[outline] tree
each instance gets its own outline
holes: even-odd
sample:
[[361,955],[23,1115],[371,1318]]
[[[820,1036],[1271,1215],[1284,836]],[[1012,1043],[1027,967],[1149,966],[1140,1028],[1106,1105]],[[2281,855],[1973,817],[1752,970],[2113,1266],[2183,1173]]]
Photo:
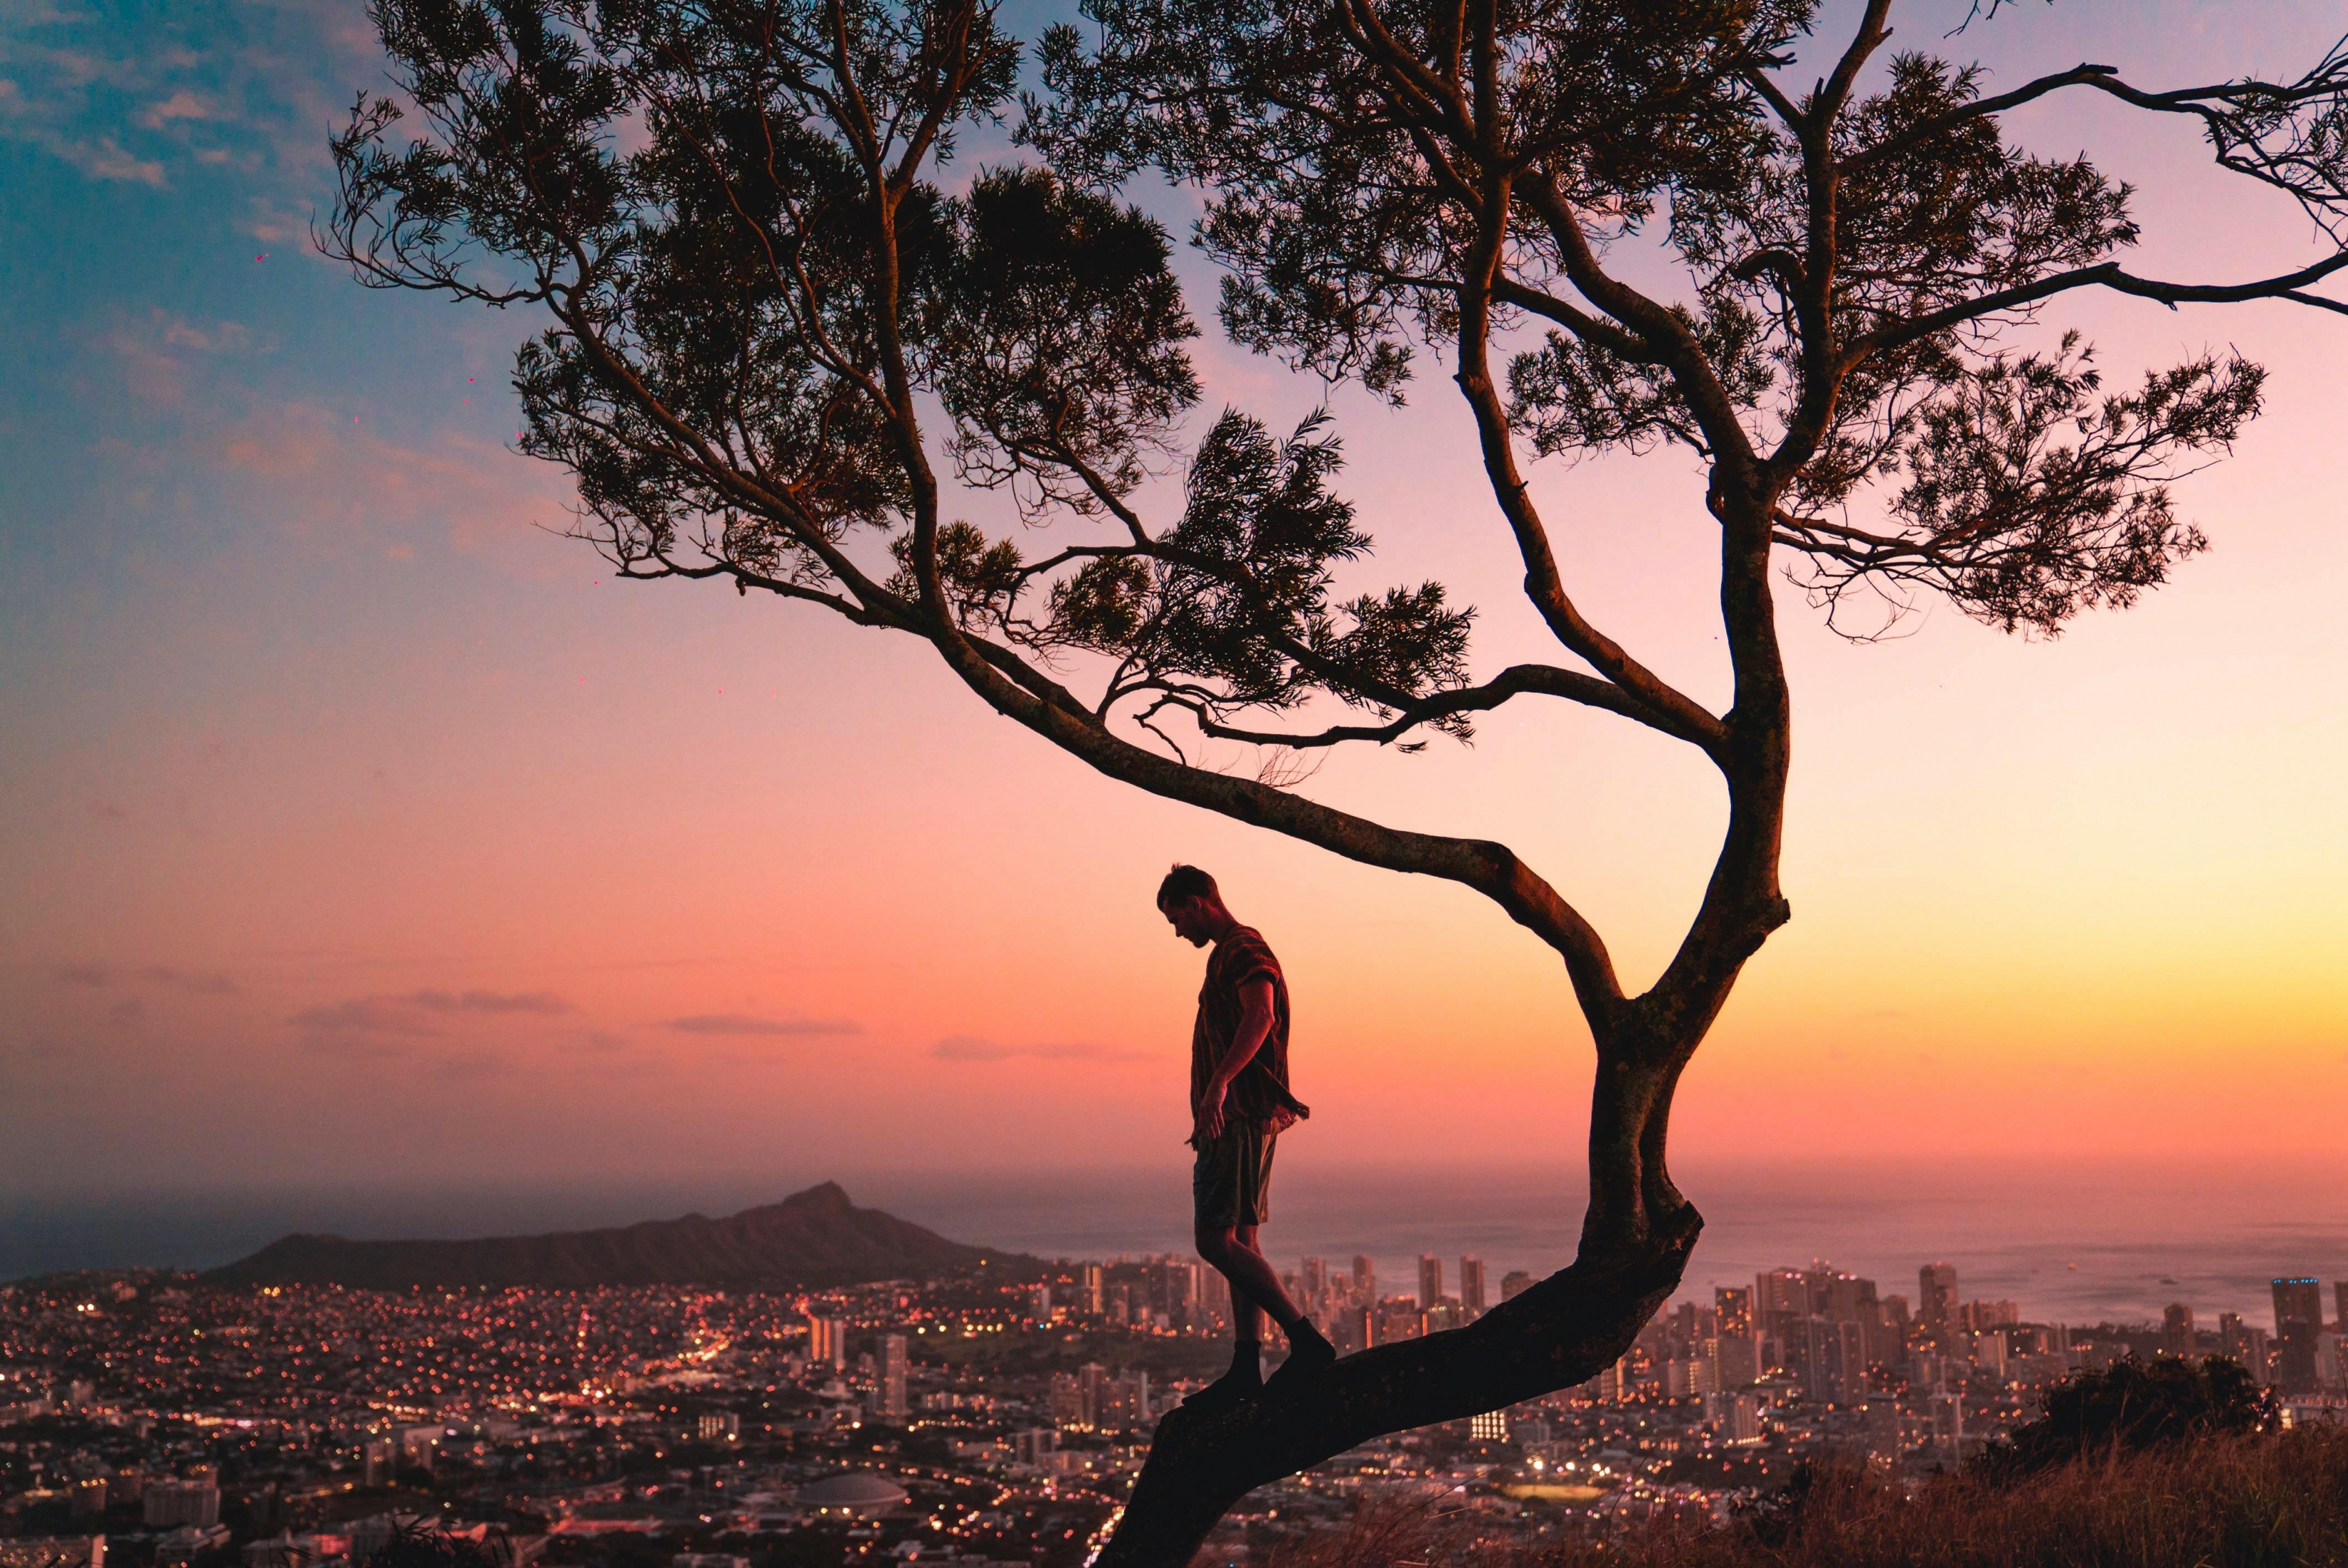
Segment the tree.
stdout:
[[2082,1371],[2052,1386],[2042,1397],[2040,1415],[1992,1443],[1967,1472],[1993,1485],[2005,1485],[2075,1460],[2106,1461],[2119,1455],[2221,1435],[2243,1436],[2273,1430],[2280,1426],[2280,1404],[2274,1390],[2260,1386],[2240,1363],[2226,1357],[2163,1357],[2148,1362],[2130,1357],[2100,1371]]
[[[2176,304],[2278,298],[2339,313],[2314,287],[2348,264],[2348,54],[2336,49],[2302,78],[2152,90],[2089,63],[1993,95],[1979,69],[1886,50],[1890,0],[1872,0],[1806,94],[1778,79],[1818,38],[1811,0],[1086,0],[1086,25],[1048,28],[1022,96],[1022,48],[981,0],[375,0],[373,14],[422,139],[396,140],[400,105],[364,95],[334,146],[342,190],[321,242],[366,282],[544,313],[549,327],[519,356],[526,450],[577,476],[581,534],[628,577],[711,579],[924,640],[979,699],[1111,778],[1388,869],[1448,879],[1486,895],[1558,954],[1595,1044],[1589,1204],[1574,1264],[1467,1328],[1366,1351],[1282,1400],[1166,1419],[1106,1562],[1176,1564],[1244,1492],[1376,1434],[1498,1407],[1581,1381],[1620,1353],[1679,1280],[1701,1218],[1667,1173],[1666,1125],[1675,1083],[1746,962],[1790,913],[1776,876],[1790,733],[1772,567],[1828,612],[1936,593],[1996,627],[2051,634],[2085,608],[2126,605],[2206,542],[2173,511],[2168,481],[2223,451],[2260,405],[2260,368],[2218,354],[2110,387],[2076,335],[2018,342],[2051,303],[2092,289]],[[1720,772],[1729,821],[1696,916],[1655,984],[1628,993],[1591,923],[1505,845],[1388,826],[1298,794],[1302,758],[1324,748],[1468,738],[1477,716],[1531,697],[1595,707],[1694,747]],[[1220,322],[1237,342],[1398,401],[1420,353],[1445,358],[1478,427],[1484,470],[1560,661],[1470,675],[1470,614],[1434,582],[1344,598],[1338,573],[1369,553],[1325,418],[1281,434],[1237,409],[1205,422],[1175,515],[1145,516],[1144,480],[1175,458],[1199,391],[1168,237],[1119,188],[1153,169],[1203,193],[1196,240],[1224,270]],[[1664,680],[1578,607],[1519,467],[1527,457],[1664,444],[1703,459],[1734,704],[1715,714]],[[2198,120],[2220,164],[2295,199],[2333,242],[2301,271],[2248,282],[2180,283],[2127,272],[2131,193],[2084,159],[2042,160],[2006,139],[2003,112],[2063,92]],[[1004,491],[1066,542],[1038,554],[947,516],[947,476]],[[935,172],[983,123],[1013,124],[1024,153],[949,195]],[[1203,765],[1207,744],[1263,747],[1256,777]],[[1638,286],[1616,259],[1635,250],[1677,272],[1670,291]]]

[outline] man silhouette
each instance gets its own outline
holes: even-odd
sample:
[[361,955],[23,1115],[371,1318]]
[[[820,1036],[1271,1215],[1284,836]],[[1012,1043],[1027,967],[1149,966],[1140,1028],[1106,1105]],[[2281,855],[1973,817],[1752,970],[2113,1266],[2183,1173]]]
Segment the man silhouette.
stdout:
[[1194,1026],[1190,1078],[1195,1238],[1198,1251],[1231,1284],[1236,1344],[1231,1369],[1186,1403],[1217,1408],[1251,1398],[1264,1389],[1260,1363],[1262,1315],[1269,1314],[1288,1338],[1289,1357],[1272,1377],[1275,1387],[1334,1362],[1335,1351],[1283,1290],[1277,1274],[1256,1246],[1257,1229],[1268,1217],[1268,1183],[1278,1134],[1310,1113],[1288,1086],[1289,998],[1280,965],[1262,935],[1230,913],[1211,876],[1195,866],[1176,864],[1160,883],[1156,903],[1178,936],[1199,947],[1212,945]]

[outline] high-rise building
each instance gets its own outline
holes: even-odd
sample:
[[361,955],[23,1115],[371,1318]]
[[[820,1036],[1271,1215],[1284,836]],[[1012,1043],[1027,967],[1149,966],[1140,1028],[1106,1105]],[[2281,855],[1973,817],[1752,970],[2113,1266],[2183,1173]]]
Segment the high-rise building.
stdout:
[[1304,1292],[1313,1302],[1318,1303],[1327,1292],[1328,1278],[1326,1261],[1322,1257],[1307,1256],[1303,1261],[1301,1278]]
[[445,1427],[438,1423],[422,1423],[394,1429],[394,1436],[399,1446],[401,1464],[406,1467],[428,1470],[433,1467],[438,1448],[447,1434]]
[[1899,1406],[1890,1399],[1870,1398],[1864,1408],[1861,1429],[1866,1449],[1871,1458],[1880,1457],[1896,1463],[1905,1451],[1905,1425]]
[[1941,1393],[1931,1396],[1931,1442],[1944,1454],[1954,1455],[1959,1451],[1964,1437],[1963,1396],[1957,1394]]
[[1110,1431],[1130,1430],[1147,1426],[1150,1411],[1147,1373],[1136,1371],[1112,1378],[1102,1384],[1096,1397],[1098,1407],[1095,1414],[1095,1424],[1101,1429]]
[[1080,1394],[1080,1425],[1096,1429],[1102,1429],[1109,1400],[1112,1383],[1106,1367],[1097,1363],[1086,1363],[1076,1375]]
[[1088,1427],[1091,1419],[1086,1408],[1084,1385],[1076,1375],[1061,1372],[1048,1374],[1046,1387],[1048,1408],[1055,1426],[1058,1428]]
[[2271,1288],[2275,1316],[2274,1356],[2277,1383],[2286,1394],[2312,1393],[2319,1386],[2316,1360],[2316,1337],[2322,1331],[2321,1285],[2315,1278],[2302,1276],[2273,1279]]
[[1882,1341],[1873,1354],[1879,1364],[1896,1367],[1901,1360],[1910,1338],[1912,1326],[1908,1298],[1897,1294],[1882,1296],[1879,1303]]
[[1958,1313],[1959,1326],[1972,1333],[1986,1332],[1994,1328],[2017,1325],[2021,1321],[2019,1305],[2012,1300],[1966,1302]]
[[2339,1332],[2348,1336],[2348,1281],[2335,1281],[2333,1285],[2335,1301],[2336,1316],[2335,1320]]
[[2188,1304],[2174,1303],[2164,1308],[2161,1351],[2165,1354],[2180,1357],[2190,1357],[2198,1347],[2194,1311]]
[[1462,1257],[1460,1264],[1459,1288],[1459,1302],[1462,1314],[1470,1320],[1486,1310],[1487,1294],[1485,1264],[1477,1255],[1469,1254]]
[[1807,1315],[1808,1311],[1807,1288],[1801,1270],[1777,1269],[1757,1275],[1755,1295],[1756,1308],[1759,1313]]
[[1876,1283],[1850,1274],[1829,1273],[1824,1283],[1822,1315],[1836,1322],[1861,1322],[1869,1320],[1878,1304]]
[[1957,1274],[1954,1265],[1943,1263],[1925,1264],[1919,1272],[1920,1290],[1917,1319],[1925,1335],[1937,1345],[1947,1346],[1957,1325]]
[[1374,1261],[1368,1256],[1356,1254],[1352,1261],[1352,1276],[1354,1298],[1357,1302],[1367,1304],[1375,1303],[1377,1298],[1377,1289]]
[[1667,1320],[1669,1336],[1682,1343],[1691,1346],[1704,1340],[1716,1338],[1720,1333],[1717,1310],[1690,1300],[1680,1304]]
[[2253,1381],[2261,1386],[2271,1385],[2274,1380],[2273,1355],[2270,1336],[2264,1328],[2245,1325],[2240,1328],[2238,1346],[2232,1354],[2250,1374]]
[[1101,1264],[1089,1262],[1079,1264],[1077,1284],[1079,1307],[1086,1315],[1096,1316],[1101,1315],[1105,1311],[1103,1269]]
[[1729,1336],[1724,1335],[1715,1342],[1719,1387],[1725,1392],[1751,1387],[1761,1375],[1757,1340],[1750,1335]]
[[386,1437],[366,1440],[360,1447],[362,1486],[371,1488],[390,1486],[395,1479],[397,1466],[397,1445]]
[[1797,1370],[1804,1352],[1803,1321],[1810,1315],[1807,1286],[1801,1271],[1784,1267],[1756,1275],[1754,1297],[1756,1330],[1765,1342],[1764,1363]]
[[908,1413],[907,1386],[909,1367],[909,1340],[905,1335],[892,1334],[882,1336],[878,1367],[880,1395],[879,1414],[887,1420],[902,1421]]
[[1722,1286],[1715,1289],[1715,1309],[1718,1316],[1720,1332],[1723,1336],[1751,1336],[1755,1331],[1753,1291],[1744,1287]]
[[199,1530],[209,1530],[219,1522],[220,1493],[217,1485],[208,1480],[158,1480],[146,1485],[142,1498],[144,1522],[150,1527],[191,1526]]
[[1434,1254],[1423,1254],[1418,1261],[1418,1300],[1422,1310],[1433,1307],[1443,1299],[1443,1265],[1441,1258]]
[[1501,1301],[1506,1302],[1531,1288],[1536,1282],[1533,1274],[1524,1271],[1510,1271],[1503,1275],[1500,1287]]
[[1690,1356],[1671,1357],[1664,1364],[1663,1391],[1668,1398],[1716,1395],[1721,1391],[1718,1365],[1715,1353],[1717,1341],[1707,1340],[1694,1348]]
[[1868,1391],[1865,1332],[1858,1322],[1839,1323],[1818,1315],[1802,1319],[1801,1372],[1806,1397],[1813,1402],[1850,1408],[1865,1402]]
[[843,1318],[810,1315],[808,1359],[812,1367],[825,1367],[836,1371],[844,1368],[847,1325]]

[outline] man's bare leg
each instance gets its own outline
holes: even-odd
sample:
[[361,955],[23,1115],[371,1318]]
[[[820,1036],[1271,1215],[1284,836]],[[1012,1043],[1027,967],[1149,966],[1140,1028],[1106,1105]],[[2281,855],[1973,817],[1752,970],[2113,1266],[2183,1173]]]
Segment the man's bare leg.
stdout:
[[1269,1315],[1281,1327],[1290,1345],[1289,1365],[1304,1373],[1334,1361],[1334,1350],[1284,1291],[1276,1272],[1256,1246],[1257,1227],[1251,1225],[1229,1227],[1199,1226],[1195,1239],[1200,1255],[1221,1273],[1231,1287],[1235,1339],[1234,1370],[1215,1386],[1235,1395],[1253,1392],[1241,1386],[1261,1377],[1257,1363],[1263,1315]]
[[1196,1240],[1200,1255],[1224,1275],[1232,1289],[1235,1325],[1246,1337],[1261,1337],[1261,1315],[1268,1315],[1285,1330],[1303,1315],[1282,1285],[1276,1272],[1256,1246],[1257,1226],[1200,1228]]

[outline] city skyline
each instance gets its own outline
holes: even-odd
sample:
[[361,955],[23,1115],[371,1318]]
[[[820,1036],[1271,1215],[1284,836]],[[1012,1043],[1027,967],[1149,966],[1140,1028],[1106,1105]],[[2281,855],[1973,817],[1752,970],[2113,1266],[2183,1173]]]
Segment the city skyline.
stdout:
[[[804,1542],[845,1530],[920,1542],[984,1541],[1056,1568],[1124,1497],[1154,1420],[1204,1381],[1231,1324],[1220,1274],[1177,1253],[1046,1264],[1040,1284],[961,1273],[807,1292],[644,1287],[394,1290],[208,1284],[155,1274],[87,1274],[0,1290],[0,1491],[21,1536],[0,1544],[11,1568],[104,1567],[108,1543],[161,1568],[222,1549],[365,1568],[407,1513],[438,1511],[459,1541],[494,1533],[552,1562],[597,1561],[614,1537],[659,1542],[675,1568],[730,1568],[777,1534]],[[1622,1358],[1574,1388],[1359,1447],[1273,1488],[1238,1511],[1232,1531],[1324,1529],[1365,1487],[1437,1482],[1488,1516],[1492,1544],[1606,1536],[1668,1512],[1717,1522],[1810,1462],[1849,1463],[1915,1487],[1970,1461],[2030,1419],[2038,1396],[2071,1377],[2147,1377],[2146,1364],[2224,1356],[2271,1387],[2295,1425],[2348,1420],[2348,1356],[2342,1351],[2348,1280],[2272,1280],[2273,1333],[2228,1314],[2208,1329],[2180,1303],[2157,1326],[2048,1324],[2025,1303],[1976,1297],[1949,1264],[1919,1264],[1914,1295],[1815,1259],[1658,1314]],[[1305,1256],[1286,1275],[1349,1349],[1473,1322],[1461,1296],[1424,1297],[1453,1261],[1471,1291],[1480,1259],[1421,1253],[1400,1278],[1380,1281],[1374,1258]],[[2300,1328],[2315,1335],[2315,1378],[2296,1381],[2288,1349]],[[648,1460],[683,1460],[665,1484],[639,1485]],[[1534,1284],[1509,1274],[1503,1303]]]

